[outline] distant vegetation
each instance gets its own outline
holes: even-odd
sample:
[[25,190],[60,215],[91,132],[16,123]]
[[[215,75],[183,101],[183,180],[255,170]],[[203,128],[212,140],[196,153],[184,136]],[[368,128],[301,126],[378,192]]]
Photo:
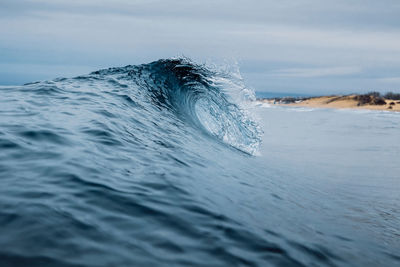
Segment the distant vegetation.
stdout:
[[400,93],[397,93],[389,92],[387,93],[383,96],[387,99],[396,100],[400,100]]
[[382,98],[379,92],[371,92],[367,94],[358,95],[354,96],[354,100],[358,101],[358,106],[367,105],[367,104],[372,105],[386,105],[386,103],[383,97]]
[[380,98],[378,97],[382,97],[386,99],[395,100],[400,100],[400,93],[387,92],[386,94],[381,95],[381,93],[373,91],[374,92],[370,92],[364,95],[369,95],[373,97]]
[[287,104],[294,103],[298,101],[302,101],[312,98],[310,97],[274,97],[276,98],[271,98],[275,101],[283,104]]
[[[326,103],[338,101],[336,100],[352,99],[356,101],[358,106],[369,105],[387,105],[385,99],[392,100],[400,100],[400,93],[389,92],[385,94],[378,92],[373,91],[365,94],[355,95],[338,96],[331,99]],[[313,97],[276,97],[274,98],[268,98],[274,100],[274,104],[276,102],[280,103],[285,104],[295,103],[299,101],[304,101]],[[396,105],[393,101],[389,103],[389,107]],[[397,101],[397,105],[400,104],[400,101]]]
[[[389,92],[383,95],[380,94],[382,93],[376,92],[368,92],[370,93],[360,95],[356,95],[354,98],[358,103],[359,106],[368,104],[373,105],[386,105],[385,99],[396,100],[400,100],[400,94],[398,93]],[[395,103],[391,101],[390,105],[395,105]]]

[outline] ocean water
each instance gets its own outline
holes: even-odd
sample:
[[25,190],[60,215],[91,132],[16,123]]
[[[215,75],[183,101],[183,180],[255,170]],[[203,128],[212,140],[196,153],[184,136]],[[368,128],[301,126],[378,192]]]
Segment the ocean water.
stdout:
[[64,78],[18,86],[0,87],[0,266],[224,266],[394,266],[400,264],[400,113],[273,107],[256,103],[254,97],[237,76],[200,66],[185,59],[169,59],[142,65],[108,69],[73,78]]
[[296,93],[286,92],[288,93],[282,92],[266,92],[256,91],[255,94],[257,98],[275,98],[294,97],[309,97],[313,95],[307,94]]

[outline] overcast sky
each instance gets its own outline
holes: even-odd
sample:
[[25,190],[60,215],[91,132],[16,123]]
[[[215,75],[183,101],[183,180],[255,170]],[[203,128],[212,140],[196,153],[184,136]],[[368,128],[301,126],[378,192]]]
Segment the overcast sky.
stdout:
[[198,62],[237,61],[246,84],[258,91],[307,93],[314,94],[347,93],[375,90],[384,92],[389,90],[400,92],[400,0],[337,0],[333,1],[305,0],[230,0],[115,0],[111,1],[91,0],[0,0],[0,84],[19,84],[31,81],[84,74],[100,68],[146,63],[158,59],[184,55]]

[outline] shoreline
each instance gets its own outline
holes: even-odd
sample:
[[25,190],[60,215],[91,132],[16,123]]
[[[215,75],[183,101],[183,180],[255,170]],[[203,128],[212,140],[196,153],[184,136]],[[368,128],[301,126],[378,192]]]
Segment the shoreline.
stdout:
[[354,94],[352,95],[343,95],[321,96],[305,98],[276,98],[260,99],[261,102],[266,103],[273,105],[286,106],[292,106],[316,108],[350,109],[361,109],[376,110],[387,111],[400,112],[400,100],[396,100],[379,97],[375,97],[372,95],[358,95]]

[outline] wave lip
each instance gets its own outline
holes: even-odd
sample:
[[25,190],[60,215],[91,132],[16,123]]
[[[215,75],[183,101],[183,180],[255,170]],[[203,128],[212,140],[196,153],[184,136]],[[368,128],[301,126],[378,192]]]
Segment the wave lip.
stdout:
[[[252,154],[256,153],[261,142],[261,134],[262,132],[257,124],[246,112],[240,105],[242,103],[234,103],[233,98],[228,95],[233,90],[232,86],[236,86],[235,91],[243,91],[248,89],[243,86],[233,82],[233,77],[228,74],[223,74],[200,65],[195,64],[189,60],[180,58],[180,59],[161,60],[145,65],[138,66],[139,70],[147,69],[150,73],[150,77],[154,77],[153,81],[147,89],[162,95],[156,99],[164,99],[180,114],[206,133],[231,146],[245,152]],[[159,91],[153,89],[158,81],[163,81],[162,86],[158,85]],[[138,73],[132,71],[131,74]]]
[[151,97],[153,104],[173,111],[181,119],[191,124],[205,133],[237,149],[254,155],[260,146],[262,130],[241,105],[240,101],[235,102],[229,93],[249,90],[244,85],[236,83],[231,75],[222,73],[194,63],[190,60],[185,58],[165,59],[146,64],[134,66],[128,66],[121,68],[113,68],[97,71],[91,74],[98,75],[109,75],[122,74],[132,80]]

